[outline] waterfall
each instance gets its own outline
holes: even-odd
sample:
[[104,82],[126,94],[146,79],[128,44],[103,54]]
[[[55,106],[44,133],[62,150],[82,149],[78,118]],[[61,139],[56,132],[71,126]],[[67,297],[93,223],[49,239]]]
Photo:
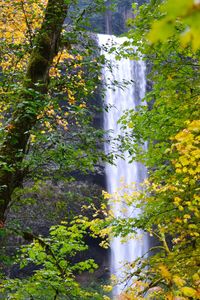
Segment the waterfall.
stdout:
[[[106,59],[112,65],[112,73],[109,67],[105,66],[103,71],[102,71],[106,90],[105,95],[105,104],[110,107],[109,111],[104,113],[104,129],[113,131],[112,137],[114,138],[121,134],[120,126],[117,122],[125,110],[130,109],[136,109],[137,105],[141,104],[141,100],[145,94],[146,83],[145,78],[145,65],[144,61],[133,61],[123,58],[120,60],[116,60],[115,54],[107,52],[105,48],[109,48],[113,46],[117,47],[125,41],[125,38],[118,38],[114,36],[99,34],[98,36],[99,44]],[[137,184],[143,181],[146,176],[146,169],[139,163],[135,162],[129,163],[128,153],[125,153],[125,159],[118,158],[115,162],[115,165],[107,164],[105,169],[108,193],[114,193],[119,188],[121,179],[126,184],[136,183]],[[118,277],[116,278],[121,278],[123,271],[123,263],[132,261],[146,252],[147,248],[147,238],[143,237],[141,240],[135,239],[131,239],[122,245],[120,238],[114,238],[111,244],[111,273]],[[113,82],[124,82],[122,81],[133,82],[125,88],[115,87],[113,89],[109,88],[106,88],[106,86],[111,84]],[[123,204],[118,203],[111,206],[115,216],[122,216],[121,209]],[[124,286],[119,284],[114,288],[113,297],[120,294],[123,290]],[[117,150],[112,148],[112,144],[107,143],[105,146],[105,152],[108,153]],[[130,207],[127,215],[133,217],[139,212]]]

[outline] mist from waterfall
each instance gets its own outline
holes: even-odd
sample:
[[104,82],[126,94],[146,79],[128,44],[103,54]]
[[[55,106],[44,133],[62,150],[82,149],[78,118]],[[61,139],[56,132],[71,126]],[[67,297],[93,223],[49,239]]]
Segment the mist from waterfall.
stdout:
[[[104,112],[104,129],[107,131],[112,129],[112,139],[115,139],[118,135],[122,134],[120,124],[117,123],[125,110],[130,109],[136,109],[137,105],[141,104],[141,100],[144,96],[146,87],[145,72],[146,68],[143,60],[135,61],[123,58],[120,60],[115,60],[116,53],[109,53],[105,50],[114,46],[118,47],[127,39],[103,34],[98,35],[99,44],[102,54],[104,54],[107,61],[111,64],[112,70],[106,65],[102,71],[103,78],[105,89],[105,105],[109,107],[108,112]],[[125,159],[117,158],[115,161],[115,165],[106,164],[105,168],[107,187],[108,193],[113,194],[120,187],[121,183],[128,185],[141,183],[146,177],[146,170],[144,166],[137,162],[128,163],[129,160],[128,153],[124,153]],[[111,243],[111,259],[110,263],[111,273],[121,279],[124,270],[123,266],[124,262],[131,262],[146,252],[148,247],[148,239],[144,236],[140,239],[131,239],[124,243],[121,242],[119,237],[113,239]],[[140,212],[131,206],[124,214],[120,211],[123,210],[123,203],[113,203],[111,208],[116,217],[134,217]],[[113,291],[113,298],[123,292],[124,284],[118,284]],[[123,83],[124,82],[132,82],[123,88],[116,86],[112,88],[107,87],[113,82]],[[112,143],[107,143],[104,145],[105,149],[105,153],[115,152],[118,149],[113,149]]]

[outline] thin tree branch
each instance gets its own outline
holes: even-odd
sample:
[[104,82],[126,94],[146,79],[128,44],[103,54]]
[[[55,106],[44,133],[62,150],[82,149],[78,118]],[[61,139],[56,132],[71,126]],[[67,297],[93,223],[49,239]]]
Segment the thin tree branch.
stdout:
[[20,4],[21,2],[21,5],[22,11],[24,15],[25,21],[27,27],[27,31],[29,36],[29,41],[32,49],[33,45],[32,42],[33,38],[32,29],[29,22],[27,17],[26,12],[24,5],[24,1],[22,0],[21,0]]

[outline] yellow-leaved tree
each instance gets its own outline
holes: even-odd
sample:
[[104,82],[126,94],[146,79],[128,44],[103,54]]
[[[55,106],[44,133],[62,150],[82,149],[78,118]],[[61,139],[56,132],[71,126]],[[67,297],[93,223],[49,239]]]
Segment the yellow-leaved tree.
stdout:
[[[8,210],[13,202],[12,196],[15,188],[21,187],[25,176],[32,170],[40,170],[40,177],[44,175],[44,167],[51,163],[57,164],[57,175],[61,174],[61,168],[69,173],[80,169],[85,172],[94,168],[94,164],[98,161],[98,157],[107,158],[97,147],[98,139],[103,139],[103,133],[92,128],[91,107],[89,114],[87,106],[88,99],[93,97],[99,81],[99,72],[101,63],[95,57],[95,43],[87,33],[85,24],[90,14],[95,13],[102,10],[104,6],[102,1],[90,1],[85,4],[80,1],[60,0],[17,0],[11,1],[1,0],[0,36],[1,50],[1,85],[0,89],[2,100],[0,105],[1,115],[0,152],[0,225],[3,229]],[[69,131],[68,136],[70,140],[67,145],[63,140],[66,131]],[[35,149],[41,153],[36,155]],[[74,132],[75,127],[79,128]]]

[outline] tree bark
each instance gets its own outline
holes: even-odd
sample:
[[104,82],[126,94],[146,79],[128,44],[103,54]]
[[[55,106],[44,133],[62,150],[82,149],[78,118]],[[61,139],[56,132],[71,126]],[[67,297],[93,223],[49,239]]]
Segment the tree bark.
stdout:
[[6,213],[10,203],[12,194],[15,188],[20,186],[22,183],[24,175],[22,164],[26,150],[30,134],[30,131],[37,122],[37,115],[45,108],[45,95],[48,91],[49,73],[49,69],[52,63],[53,59],[56,55],[59,49],[59,45],[61,32],[64,21],[67,15],[68,7],[65,0],[49,0],[47,5],[43,22],[41,27],[33,44],[33,48],[28,65],[26,75],[23,83],[24,87],[23,91],[20,96],[20,100],[5,129],[5,137],[0,148],[0,227],[3,227],[6,217]]

